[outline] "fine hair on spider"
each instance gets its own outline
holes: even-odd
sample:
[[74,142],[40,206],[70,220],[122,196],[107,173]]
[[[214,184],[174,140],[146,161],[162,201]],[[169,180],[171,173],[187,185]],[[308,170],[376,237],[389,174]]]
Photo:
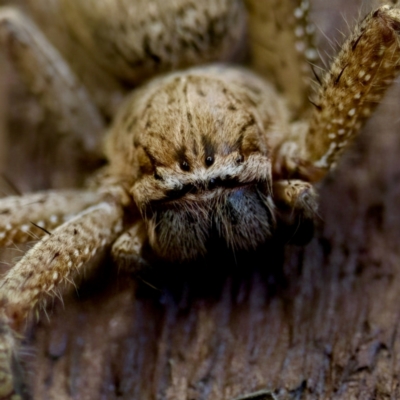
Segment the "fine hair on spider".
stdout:
[[[284,242],[305,243],[312,235],[312,224],[318,217],[318,183],[335,167],[398,73],[400,65],[400,9],[385,4],[369,13],[357,24],[323,76],[316,73],[308,62],[316,62],[312,25],[309,21],[309,1],[284,0],[277,5],[273,0],[205,0],[199,3],[188,0],[154,0],[151,4],[122,0],[116,3],[103,0],[28,0],[29,17],[15,7],[0,7],[0,42],[28,86],[56,122],[56,134],[67,135],[85,159],[96,160],[106,155],[107,162],[83,188],[40,191],[0,199],[0,247],[10,247],[37,238],[42,238],[5,274],[0,283],[0,400],[27,397],[15,366],[20,340],[30,316],[56,297],[62,301],[63,289],[71,289],[93,259],[109,251],[116,265],[127,265],[136,272],[159,260],[177,265],[186,265],[208,257],[211,249],[233,253],[256,251],[278,237]],[[309,102],[312,74],[319,84],[316,95]],[[103,145],[100,137],[110,119]],[[247,64],[241,67],[233,63],[245,59]]]

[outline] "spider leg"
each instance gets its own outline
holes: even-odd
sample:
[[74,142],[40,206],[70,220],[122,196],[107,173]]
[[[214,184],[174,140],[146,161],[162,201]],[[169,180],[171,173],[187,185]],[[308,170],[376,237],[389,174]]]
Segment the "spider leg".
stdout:
[[81,272],[85,264],[94,256],[96,252],[111,244],[122,228],[122,209],[119,203],[110,199],[82,212],[72,219],[55,229],[51,235],[47,235],[28,252],[23,259],[11,269],[0,283],[0,399],[11,399],[14,392],[19,389],[15,387],[18,379],[13,375],[13,362],[18,346],[17,334],[20,333],[31,311],[38,306],[44,306],[47,299],[54,297],[60,290],[71,285],[73,281]]
[[279,180],[273,183],[274,202],[278,204],[283,204],[291,210],[301,211],[306,218],[312,218],[316,215],[318,206],[317,197],[318,197],[313,185],[308,182],[296,179],[290,180]]
[[99,143],[99,133],[103,131],[104,123],[100,114],[87,92],[61,55],[44,36],[32,21],[16,9],[12,7],[0,7],[0,45],[5,48],[14,64],[31,91],[37,95],[45,109],[51,113],[58,125],[59,134],[69,134],[86,155],[97,159],[101,154]]
[[19,243],[23,243],[46,234],[46,231],[51,231],[86,208],[100,202],[105,198],[105,195],[95,191],[77,190],[65,190],[63,191],[48,191],[38,192],[21,196],[12,196],[0,199],[0,246],[8,246]]
[[150,266],[143,254],[144,246],[147,240],[147,233],[143,221],[138,221],[129,229],[120,236],[115,242],[112,247],[112,255],[118,266],[131,272],[138,272]]
[[337,161],[341,154],[351,143],[368,117],[379,103],[383,95],[396,76],[400,68],[400,10],[389,6],[382,6],[369,14],[357,25],[353,33],[347,40],[323,80],[321,88],[315,101],[316,106],[309,120],[309,131],[305,138],[305,152],[301,156],[311,168],[319,168],[322,172],[321,177],[327,172],[335,167]]
[[303,244],[309,241],[312,236],[314,223],[318,215],[318,197],[317,192],[311,183],[298,179],[276,180],[273,185],[273,194],[274,202],[277,207],[277,211],[278,231],[277,236],[283,236],[290,242],[298,244]]
[[283,93],[296,117],[310,106],[308,99],[310,82],[313,77],[312,69],[309,63],[317,63],[318,55],[314,43],[314,26],[309,20],[309,2],[302,0],[245,0],[249,18],[248,22],[250,54],[250,64],[256,71],[272,80]]

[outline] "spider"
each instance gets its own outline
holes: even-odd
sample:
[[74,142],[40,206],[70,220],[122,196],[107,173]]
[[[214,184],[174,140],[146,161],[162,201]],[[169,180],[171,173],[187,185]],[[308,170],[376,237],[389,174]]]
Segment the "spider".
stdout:
[[[317,213],[317,184],[337,163],[396,76],[399,66],[400,10],[385,4],[367,15],[356,27],[323,77],[314,73],[320,87],[309,102],[309,62],[315,62],[316,54],[313,44],[313,27],[308,21],[309,1],[275,1],[230,0],[129,2],[41,0],[28,5],[51,40],[46,37],[32,21],[15,8],[0,8],[0,29],[2,42],[30,88],[57,119],[59,131],[69,134],[85,157],[96,158],[102,153],[99,138],[109,118],[113,119],[103,147],[108,161],[84,189],[48,191],[0,199],[0,246],[26,242],[33,234],[44,237],[3,277],[0,286],[0,399],[19,398],[20,390],[14,371],[15,359],[25,321],[35,310],[74,282],[89,261],[103,248],[110,248],[114,260],[140,270],[158,259],[173,263],[187,263],[207,256],[211,248],[226,249],[232,252],[256,250],[282,231],[289,232],[290,237],[298,236],[298,224],[313,221]],[[233,66],[237,60],[243,61],[247,67]]]

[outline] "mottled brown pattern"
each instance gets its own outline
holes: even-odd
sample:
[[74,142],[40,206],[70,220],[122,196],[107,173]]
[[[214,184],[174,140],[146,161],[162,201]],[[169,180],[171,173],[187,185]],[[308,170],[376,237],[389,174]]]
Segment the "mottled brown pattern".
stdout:
[[30,240],[35,240],[45,234],[45,230],[52,230],[77,214],[86,208],[101,201],[103,196],[98,193],[81,191],[68,190],[56,192],[54,191],[46,191],[23,196],[11,196],[2,200],[0,207],[0,214],[1,218],[0,225],[0,246],[5,247],[11,246],[14,243],[23,243]]

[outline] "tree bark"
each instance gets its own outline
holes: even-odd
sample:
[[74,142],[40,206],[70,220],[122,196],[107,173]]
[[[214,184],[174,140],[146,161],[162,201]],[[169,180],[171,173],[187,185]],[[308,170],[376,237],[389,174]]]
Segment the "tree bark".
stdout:
[[[338,169],[321,184],[320,219],[316,233],[310,243],[304,247],[272,246],[264,252],[262,259],[246,260],[241,267],[218,260],[204,269],[154,271],[137,280],[125,272],[116,270],[109,260],[101,261],[94,273],[84,279],[75,293],[66,294],[63,305],[58,299],[47,311],[49,320],[43,315],[38,323],[29,327],[22,357],[34,399],[54,399],[227,400],[259,390],[271,390],[278,399],[400,399],[400,187],[399,86],[395,85],[367,125],[352,151],[344,157]],[[338,10],[348,10],[349,5],[329,3],[336,11],[333,18],[321,1],[316,2],[316,19],[325,31],[332,33],[341,18]],[[40,165],[36,171],[26,169],[23,179],[13,174],[13,180],[26,189],[32,176],[31,187],[50,185],[52,172]],[[39,173],[46,179],[35,180]]]

